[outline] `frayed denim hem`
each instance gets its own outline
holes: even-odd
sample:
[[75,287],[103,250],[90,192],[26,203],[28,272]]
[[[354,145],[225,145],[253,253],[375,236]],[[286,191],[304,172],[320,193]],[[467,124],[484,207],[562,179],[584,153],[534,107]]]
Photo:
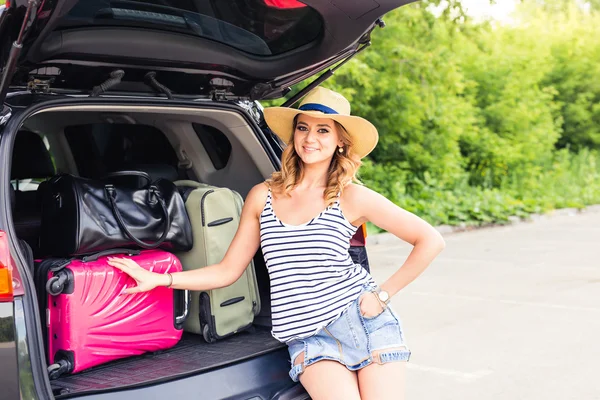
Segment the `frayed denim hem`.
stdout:
[[[295,365],[290,369],[289,374],[290,378],[295,382],[299,382],[299,376],[304,372],[305,368],[320,361],[327,360],[331,361],[335,361],[346,367],[349,371],[355,371],[360,369],[372,363],[372,359],[367,359],[356,365],[348,366],[341,360],[337,358],[328,356],[318,356]],[[294,362],[295,358],[291,361]]]
[[395,350],[391,351],[380,351],[378,356],[379,360],[378,364],[383,364],[389,362],[405,361],[407,362],[410,360],[411,352],[410,350]]

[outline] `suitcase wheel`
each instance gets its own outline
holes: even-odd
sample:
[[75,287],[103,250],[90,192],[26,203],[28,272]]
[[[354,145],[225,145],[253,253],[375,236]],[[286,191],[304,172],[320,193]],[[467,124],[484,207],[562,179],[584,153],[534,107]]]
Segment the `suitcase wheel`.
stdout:
[[71,371],[72,369],[71,363],[67,360],[61,359],[56,363],[49,365],[47,369],[48,375],[51,380],[59,378],[62,375]]
[[214,343],[216,342],[216,338],[211,333],[208,325],[204,325],[202,333],[203,333],[203,337],[206,342],[210,343]]
[[66,279],[62,277],[64,276],[62,275],[57,275],[59,276],[54,276],[49,279],[46,284],[46,288],[47,292],[51,295],[56,296],[62,293],[63,290],[66,282]]

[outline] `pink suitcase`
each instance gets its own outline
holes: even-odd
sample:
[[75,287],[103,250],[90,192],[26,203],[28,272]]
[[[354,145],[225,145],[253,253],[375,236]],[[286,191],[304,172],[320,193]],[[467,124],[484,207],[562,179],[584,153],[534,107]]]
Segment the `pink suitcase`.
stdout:
[[181,271],[182,267],[177,257],[169,252],[158,250],[135,250],[113,249],[90,256],[74,259],[45,259],[37,266],[36,277],[40,302],[44,299],[46,304],[40,304],[40,312],[47,311],[47,354],[49,365],[48,372],[52,380],[65,373],[74,373],[118,359],[173,347],[182,337],[182,328],[188,312],[188,293],[163,287],[143,293],[120,295],[124,289],[135,285],[135,281],[126,274],[107,264],[108,256],[132,258],[143,268],[160,273]]

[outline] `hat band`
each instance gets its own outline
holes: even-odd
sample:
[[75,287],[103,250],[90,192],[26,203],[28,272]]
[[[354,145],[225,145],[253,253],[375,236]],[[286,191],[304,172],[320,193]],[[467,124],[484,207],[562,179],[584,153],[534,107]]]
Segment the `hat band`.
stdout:
[[333,109],[318,103],[307,103],[299,107],[299,110],[304,111],[318,111],[322,112],[326,114],[339,114],[338,112]]

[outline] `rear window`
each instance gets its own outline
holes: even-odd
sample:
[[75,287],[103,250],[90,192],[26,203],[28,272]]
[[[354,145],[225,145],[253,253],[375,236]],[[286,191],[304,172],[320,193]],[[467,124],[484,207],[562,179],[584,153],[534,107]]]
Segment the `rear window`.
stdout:
[[213,40],[252,54],[265,56],[283,53],[307,44],[318,38],[323,28],[322,18],[315,10],[295,0],[173,0],[139,1],[81,0],[72,8],[59,25],[60,29],[93,26],[123,26],[165,30],[193,35]]
[[193,123],[193,127],[197,135],[208,154],[215,169],[219,170],[224,168],[227,164],[231,155],[232,149],[231,143],[221,131],[211,126],[201,124]]

